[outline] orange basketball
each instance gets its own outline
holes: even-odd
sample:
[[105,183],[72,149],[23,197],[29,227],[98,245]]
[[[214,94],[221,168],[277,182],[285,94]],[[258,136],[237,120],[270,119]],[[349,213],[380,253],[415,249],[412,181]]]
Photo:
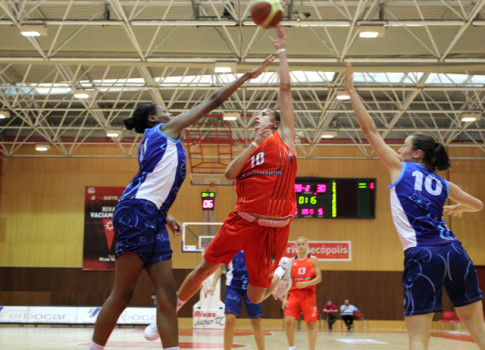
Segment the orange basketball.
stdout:
[[258,1],[253,4],[251,8],[251,16],[255,24],[263,28],[267,28],[272,27],[279,23],[282,19],[285,12],[282,4],[280,0],[268,0],[264,1]]

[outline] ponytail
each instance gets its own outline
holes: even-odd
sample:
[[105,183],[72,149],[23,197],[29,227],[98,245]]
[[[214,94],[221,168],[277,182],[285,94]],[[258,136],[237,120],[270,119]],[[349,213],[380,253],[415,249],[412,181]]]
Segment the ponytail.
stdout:
[[446,149],[443,144],[435,141],[431,136],[422,134],[412,134],[412,140],[413,150],[422,150],[424,154],[422,161],[427,167],[433,171],[438,170],[445,170],[450,169],[451,165],[449,161],[449,157]]
[[441,170],[446,170],[452,167],[449,161],[449,157],[446,149],[444,145],[438,142],[437,141],[434,148],[434,152],[432,156],[430,161],[431,165],[435,166],[436,169]]
[[125,125],[128,130],[132,130],[134,128],[137,133],[143,133],[148,126],[148,116],[156,113],[156,104],[142,104],[137,107],[130,118],[124,119],[123,121]]

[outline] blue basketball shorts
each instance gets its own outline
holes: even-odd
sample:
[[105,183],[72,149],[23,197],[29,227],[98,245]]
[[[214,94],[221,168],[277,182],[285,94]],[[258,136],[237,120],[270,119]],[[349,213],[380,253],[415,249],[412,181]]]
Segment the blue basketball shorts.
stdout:
[[249,318],[258,318],[262,316],[262,308],[260,303],[256,304],[252,303],[247,296],[247,291],[229,286],[226,286],[225,293],[225,313],[229,313],[234,314],[239,318],[243,299],[246,306],[246,308]]
[[460,242],[452,242],[444,245],[415,247],[407,249],[405,253],[403,280],[404,296],[404,315],[407,316],[442,312],[441,298],[443,285],[454,308],[471,304],[482,299],[482,294],[479,286],[477,274],[473,264]]
[[154,204],[148,201],[139,199],[123,200],[118,203],[114,211],[113,222],[116,244],[115,250],[116,258],[127,252],[133,252],[138,255],[145,265],[153,264],[161,261],[170,259],[172,256],[172,250],[170,246],[170,242],[165,219]]

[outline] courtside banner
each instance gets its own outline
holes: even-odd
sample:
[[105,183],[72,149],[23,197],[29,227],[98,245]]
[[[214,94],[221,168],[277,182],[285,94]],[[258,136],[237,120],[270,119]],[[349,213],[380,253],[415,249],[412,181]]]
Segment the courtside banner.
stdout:
[[114,263],[115,259],[114,250],[114,233],[112,220],[115,207],[124,190],[124,187],[95,187],[91,186],[85,188],[85,216],[84,231],[83,270],[114,270]]
[[[0,306],[0,323],[43,324],[94,324],[102,307],[63,307],[41,306]],[[127,307],[120,316],[117,322],[118,325],[146,325],[156,321],[156,309],[153,307],[148,308],[138,307]]]
[[[308,241],[308,250],[311,255],[315,256],[318,260],[323,261],[351,261],[351,241]],[[294,241],[288,241],[285,251],[283,255],[287,257],[293,258],[298,253],[296,249]]]

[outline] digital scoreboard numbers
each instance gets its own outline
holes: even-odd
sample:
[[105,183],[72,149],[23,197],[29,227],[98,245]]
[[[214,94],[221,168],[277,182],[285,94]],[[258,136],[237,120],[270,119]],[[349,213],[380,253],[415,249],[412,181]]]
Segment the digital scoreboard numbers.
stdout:
[[331,204],[332,198],[329,186],[331,186],[331,182],[326,179],[320,179],[323,181],[314,181],[315,179],[311,179],[297,178],[295,184],[295,189],[297,204],[297,211],[295,217],[329,217],[329,213],[333,209]]
[[214,192],[201,192],[202,208],[202,210],[214,210],[215,204],[215,197],[216,193]]
[[297,177],[295,183],[295,190],[297,205],[295,217],[298,218],[375,218],[375,198],[376,180],[368,178],[333,178]]

